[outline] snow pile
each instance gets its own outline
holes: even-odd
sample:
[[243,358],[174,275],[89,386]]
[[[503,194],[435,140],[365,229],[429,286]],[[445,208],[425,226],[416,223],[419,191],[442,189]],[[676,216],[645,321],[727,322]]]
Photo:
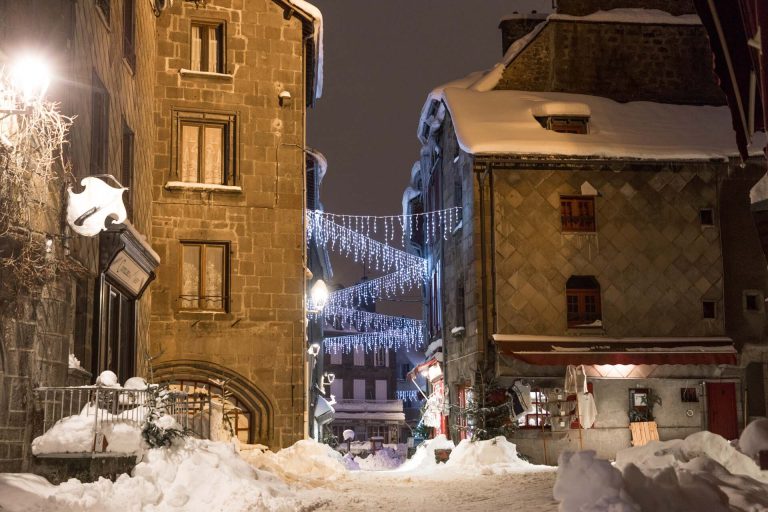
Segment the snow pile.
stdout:
[[757,460],[760,451],[768,450],[768,419],[764,418],[751,422],[744,430],[738,441],[738,447],[740,451],[755,460]]
[[107,441],[106,452],[133,454],[140,452],[145,446],[142,440],[141,425],[148,412],[143,406],[115,415],[87,404],[79,414],[63,418],[55,423],[51,428],[42,435],[34,439],[32,443],[32,450],[33,454],[74,453],[91,452],[94,448],[96,414],[101,419],[100,429]]
[[318,485],[328,478],[339,477],[347,471],[341,454],[327,445],[310,439],[297,441],[295,444],[276,453],[268,451],[254,450],[240,452],[243,458],[255,468],[271,472],[290,482],[300,482],[312,485]]
[[477,470],[482,474],[500,474],[514,472],[549,469],[549,467],[534,465],[520,458],[517,452],[516,445],[510,442],[504,436],[499,436],[493,439],[482,441],[471,441],[467,439],[462,440],[452,452],[446,466],[452,468],[460,468],[464,470]]
[[83,369],[79,360],[74,354],[70,353],[68,357],[68,368],[73,369],[78,369],[82,370]]
[[426,441],[418,447],[415,454],[397,469],[403,471],[428,470],[437,465],[435,458],[435,449],[452,449],[456,447],[453,442],[447,439],[445,435],[441,434],[434,438]]
[[398,455],[397,451],[391,448],[382,448],[384,449],[377,450],[375,454],[370,454],[367,458],[357,457],[353,458],[359,469],[369,471],[376,471],[393,469],[399,467],[403,462],[402,458]]
[[97,378],[95,382],[97,386],[111,387],[115,387],[119,388],[120,386],[118,379],[115,373],[111,371],[107,370],[101,373]]
[[768,510],[768,472],[761,471],[752,459],[739,452],[720,436],[707,432],[697,432],[684,440],[656,441],[643,446],[619,451],[615,468],[607,461],[596,458],[594,451],[563,453],[559,459],[558,478],[554,488],[554,496],[560,503],[560,511],[596,510],[636,511],[655,510],[675,511],[704,510],[713,512],[726,511]]
[[192,439],[187,439],[169,448],[149,450],[144,460],[136,466],[132,476],[121,475],[114,483],[103,478],[96,482],[84,484],[73,479],[57,487],[40,481],[37,477],[24,475],[21,479],[3,475],[0,479],[0,509],[11,511],[47,510],[68,511],[102,511],[209,512],[213,510],[241,511],[252,510],[291,511],[296,509],[296,504],[287,486],[271,475],[254,469],[237,455],[231,445]]
[[360,466],[356,460],[357,457],[350,452],[343,455],[342,462],[347,470],[352,471],[359,470]]

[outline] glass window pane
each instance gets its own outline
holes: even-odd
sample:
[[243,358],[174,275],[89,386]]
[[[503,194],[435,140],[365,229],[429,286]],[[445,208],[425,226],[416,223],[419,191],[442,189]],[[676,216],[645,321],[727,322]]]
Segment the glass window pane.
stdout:
[[208,67],[207,71],[214,72],[219,72],[218,53],[219,49],[218,44],[218,28],[210,27],[207,31],[209,40],[208,41]]
[[181,180],[185,182],[198,182],[198,177],[199,136],[200,127],[188,124],[182,125],[181,163]]
[[202,40],[201,33],[201,27],[192,25],[191,42],[191,69],[197,71],[201,70],[201,44]]
[[223,184],[223,169],[222,165],[223,159],[223,133],[224,131],[222,126],[205,126],[205,133],[204,176],[204,183],[219,184]]
[[199,294],[200,254],[200,246],[194,245],[183,245],[182,256],[181,297],[181,308],[195,308],[199,307],[198,298]]
[[206,261],[204,294],[205,298],[204,305],[205,309],[223,309],[223,287],[224,265],[224,246],[206,246]]

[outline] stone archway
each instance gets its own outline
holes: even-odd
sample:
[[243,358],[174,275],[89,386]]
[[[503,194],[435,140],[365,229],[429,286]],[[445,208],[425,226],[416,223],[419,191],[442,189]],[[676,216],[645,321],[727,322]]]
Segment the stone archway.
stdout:
[[228,387],[237,399],[251,413],[251,419],[249,427],[252,442],[270,446],[274,436],[273,414],[274,406],[269,398],[252,382],[240,374],[220,365],[206,361],[190,360],[173,360],[160,363],[153,367],[155,381],[159,383],[175,381],[191,381],[206,382],[212,379],[230,379]]

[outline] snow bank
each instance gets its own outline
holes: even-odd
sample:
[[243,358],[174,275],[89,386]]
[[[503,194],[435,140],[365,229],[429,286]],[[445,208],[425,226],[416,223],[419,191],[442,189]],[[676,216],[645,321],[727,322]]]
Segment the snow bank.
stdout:
[[768,472],[761,471],[752,459],[739,452],[720,436],[707,432],[698,432],[683,440],[656,441],[640,447],[629,448],[618,453],[615,468],[607,461],[596,458],[594,450],[560,455],[557,480],[553,492],[555,499],[561,502],[559,510],[568,512],[583,510],[628,512],[632,511],[663,510],[673,512],[695,510],[705,510],[709,512],[768,510]]
[[441,434],[432,439],[426,441],[419,446],[413,456],[397,469],[400,471],[411,471],[431,469],[437,465],[435,459],[435,449],[451,449],[455,448],[454,443],[446,438],[446,436]]
[[359,469],[369,471],[376,471],[393,469],[398,467],[403,463],[403,459],[398,455],[397,451],[391,448],[385,448],[378,450],[375,454],[371,454],[364,458],[358,456],[354,458],[354,461],[357,465]]
[[290,482],[300,482],[312,486],[319,485],[326,479],[340,476],[346,472],[346,467],[341,454],[329,446],[310,439],[299,441],[293,445],[276,453],[264,450],[241,450],[241,456],[254,467],[260,469],[271,472],[279,476],[284,480]]
[[738,443],[738,447],[741,452],[757,461],[759,451],[768,450],[768,419],[763,418],[754,421],[747,425],[739,439]]
[[516,445],[510,442],[504,436],[499,436],[493,439],[482,441],[471,441],[467,439],[462,440],[452,452],[446,466],[450,468],[459,468],[464,471],[473,470],[478,471],[482,474],[500,474],[525,471],[551,470],[549,466],[534,465],[520,458],[517,452]]
[[263,510],[278,511],[291,511],[296,509],[296,504],[288,487],[270,474],[256,470],[238,456],[231,445],[193,439],[187,439],[169,448],[149,450],[144,460],[136,466],[132,476],[122,474],[114,483],[103,478],[96,482],[84,484],[73,479],[57,487],[29,476],[16,477],[4,475],[0,482],[0,509],[11,511],[50,510],[63,511],[195,512]]

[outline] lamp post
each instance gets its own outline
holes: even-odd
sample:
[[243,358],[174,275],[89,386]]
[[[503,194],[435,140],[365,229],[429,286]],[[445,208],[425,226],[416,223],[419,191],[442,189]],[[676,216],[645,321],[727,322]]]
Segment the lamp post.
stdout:
[[307,312],[309,316],[308,342],[309,344],[307,352],[310,359],[308,390],[309,397],[308,410],[309,435],[319,441],[321,437],[320,426],[316,421],[315,415],[319,395],[324,393],[326,384],[322,370],[322,339],[318,339],[322,336],[322,312],[328,300],[329,294],[327,286],[322,279],[317,279],[311,287],[307,303]]
[[36,55],[28,54],[17,57],[8,67],[6,75],[6,87],[0,88],[0,112],[7,115],[18,114],[29,114],[33,105],[42,100],[51,82],[51,74],[50,69],[45,60]]

